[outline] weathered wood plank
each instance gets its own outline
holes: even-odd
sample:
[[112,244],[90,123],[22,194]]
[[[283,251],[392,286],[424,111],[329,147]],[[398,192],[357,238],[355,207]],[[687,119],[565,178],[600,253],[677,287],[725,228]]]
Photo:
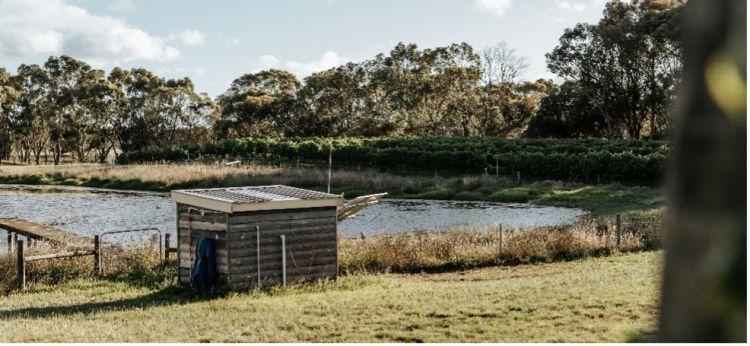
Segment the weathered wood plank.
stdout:
[[[307,260],[315,256],[332,255],[338,254],[335,248],[317,248],[315,249],[300,251],[287,251],[287,257],[288,265],[292,264],[292,258],[298,262],[301,260]],[[234,256],[228,261],[234,265],[240,265],[255,264],[257,261],[257,257],[254,251],[245,253],[241,256]],[[261,262],[273,259],[281,259],[281,253],[270,253],[264,255],[262,251]]]
[[[311,268],[329,266],[336,267],[336,256],[326,255],[311,258],[306,260],[297,260],[298,266],[294,265],[291,260],[287,263],[287,274],[308,270],[305,268]],[[267,261],[265,262],[261,261],[261,276],[274,275],[274,273],[281,275],[282,271],[282,263],[279,257],[279,260]],[[254,269],[257,273],[257,266],[254,264],[248,264],[246,265],[236,265],[232,266],[232,274],[253,273]]]
[[[322,221],[314,223],[310,223],[305,225],[283,225],[279,224],[270,226],[266,225],[258,225],[262,234],[277,235],[285,234],[285,235],[310,231],[326,231],[330,230],[334,231],[338,228],[336,224],[332,219],[328,221]],[[245,233],[250,233],[254,235],[256,231],[256,225],[245,225],[241,226],[237,225],[232,225],[232,234]],[[237,238],[237,235],[230,235],[230,237]]]
[[[328,238],[330,239],[319,238],[315,241],[297,242],[287,244],[287,252],[294,254],[301,252],[316,251],[335,252],[337,245],[335,237]],[[253,241],[248,241],[244,243],[235,242],[230,245],[233,258],[252,257],[256,256],[256,243]],[[281,250],[280,242],[276,242],[273,240],[269,240],[264,243],[262,239],[261,248],[261,255],[276,254],[280,256]],[[216,247],[216,253],[217,260],[221,260],[227,258],[228,254],[227,247]],[[193,259],[192,252],[184,251],[180,251],[179,255],[180,261],[189,261]],[[190,250],[193,251],[197,241],[194,240]],[[187,238],[183,238],[181,241],[182,244],[186,244]]]
[[188,214],[186,210],[179,210],[176,217],[180,220],[188,220],[188,216],[193,221],[221,223],[225,221],[225,215],[228,216],[230,224],[243,224],[259,222],[264,222],[282,220],[293,220],[311,218],[335,218],[336,214],[334,208],[314,208],[316,209],[290,210],[283,210],[260,212],[247,212],[228,214],[217,214],[209,213],[202,215],[194,211]]
[[[325,218],[313,218],[294,220],[278,220],[262,222],[242,224],[231,224],[232,232],[246,232],[250,231],[255,232],[256,227],[260,227],[261,231],[276,230],[294,230],[305,227],[327,226],[332,227],[336,227],[336,219],[327,217]],[[178,227],[190,230],[215,231],[221,231],[226,232],[228,229],[226,223],[214,222],[207,222],[191,221],[180,219],[178,223]]]
[[247,212],[230,214],[229,221],[232,224],[246,224],[266,221],[285,220],[291,220],[313,218],[322,218],[331,217],[335,219],[336,215],[336,208],[330,207],[325,208],[297,209],[290,209],[273,212]]
[[[323,247],[336,246],[337,242],[337,236],[334,234],[327,233],[329,234],[319,234],[296,236],[288,236],[288,248],[293,249],[300,247]],[[240,239],[227,242],[229,248],[233,250],[246,249],[251,248],[255,249],[257,246],[257,241],[254,239]],[[261,252],[266,251],[266,249],[280,247],[281,243],[280,238],[276,237],[268,237],[260,239]]]
[[81,251],[76,251],[60,253],[48,254],[32,256],[26,256],[24,260],[29,262],[52,259],[62,258],[66,258],[95,255],[95,250],[83,250]]
[[93,249],[93,238],[81,236],[67,231],[62,230],[46,225],[18,218],[0,218],[0,229],[11,231],[28,238],[33,239],[50,242],[56,244],[74,246],[83,249]]
[[[260,231],[260,236],[265,239],[268,238],[273,238],[280,239],[280,235],[285,235],[288,239],[292,238],[303,239],[303,237],[326,236],[337,236],[337,230],[334,225],[328,225],[326,226],[322,226],[308,227],[296,229],[264,230]],[[240,232],[233,232],[228,235],[228,239],[232,241],[256,239],[256,231]]]

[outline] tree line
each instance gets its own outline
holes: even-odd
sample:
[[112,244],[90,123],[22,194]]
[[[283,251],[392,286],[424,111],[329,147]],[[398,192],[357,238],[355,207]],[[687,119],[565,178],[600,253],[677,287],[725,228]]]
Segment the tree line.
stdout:
[[389,52],[361,62],[353,62],[316,73],[300,81],[290,72],[274,69],[246,74],[234,80],[226,91],[214,100],[195,91],[191,79],[164,79],[145,69],[114,69],[108,73],[69,56],[51,57],[42,65],[21,65],[14,75],[0,68],[0,158],[15,157],[24,162],[58,162],[66,152],[79,161],[105,161],[108,155],[165,145],[248,137],[363,137],[386,136],[460,137],[543,137],[664,138],[672,125],[666,107],[673,97],[682,66],[682,49],[679,38],[682,3],[678,1],[633,1],[629,2],[613,1],[607,4],[602,18],[597,24],[579,24],[563,32],[558,45],[546,56],[549,70],[565,81],[559,85],[553,80],[519,81],[528,61],[503,43],[477,51],[467,42],[422,50],[414,44],[400,43]]

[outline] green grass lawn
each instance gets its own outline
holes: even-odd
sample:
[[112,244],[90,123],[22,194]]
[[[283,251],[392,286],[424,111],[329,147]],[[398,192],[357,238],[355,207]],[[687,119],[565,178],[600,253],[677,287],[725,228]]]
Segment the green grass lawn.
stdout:
[[233,293],[211,297],[194,296],[188,291],[169,286],[159,288],[136,286],[120,282],[87,279],[69,282],[55,287],[38,286],[0,298],[0,342],[86,342],[109,341],[145,342],[288,342],[359,341],[494,342],[534,341],[598,342],[625,341],[654,329],[658,311],[659,276],[663,252],[642,252],[566,262],[510,267],[496,267],[440,274],[386,275],[357,275],[340,277],[337,283],[322,283],[261,292]]

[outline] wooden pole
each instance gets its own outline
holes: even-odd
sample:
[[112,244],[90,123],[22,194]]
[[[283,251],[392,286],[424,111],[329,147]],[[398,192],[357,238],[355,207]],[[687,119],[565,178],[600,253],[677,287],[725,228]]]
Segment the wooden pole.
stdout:
[[18,287],[21,291],[25,289],[25,277],[26,273],[25,269],[24,252],[24,240],[17,240],[17,254],[16,267]]
[[102,257],[101,248],[100,235],[94,235],[94,274],[97,276],[101,275],[102,271]]
[[502,255],[503,253],[503,245],[504,247],[503,241],[504,243],[503,229],[502,224],[497,225],[499,226],[499,255]]
[[13,244],[13,232],[7,232],[7,246],[8,254],[10,255],[14,251]]
[[330,193],[331,182],[332,174],[332,154],[333,146],[331,142],[329,149],[329,159],[328,176],[327,193]]
[[164,259],[165,261],[169,259],[169,252],[171,245],[171,235],[170,233],[166,233],[165,235],[164,244]]
[[516,178],[517,182],[520,182],[521,177],[520,179],[521,174],[520,176],[520,171],[516,171],[517,174],[516,175],[517,177]]
[[261,268],[260,266],[261,262],[260,257],[261,259],[260,252],[260,227],[256,225],[256,241],[257,245],[256,249],[257,261],[257,273],[258,279],[257,286],[260,290],[261,286]]
[[618,214],[616,216],[616,246],[619,248],[621,244],[621,216],[622,215]]
[[499,161],[496,157],[496,162],[495,169],[496,177],[499,177]]
[[14,232],[11,232],[12,237],[11,242],[12,247],[14,247],[10,250],[14,251],[16,250],[16,246],[18,241],[18,234]]
[[286,253],[286,246],[285,235],[280,235],[281,242],[282,258],[282,274],[283,286],[287,286],[287,274]]

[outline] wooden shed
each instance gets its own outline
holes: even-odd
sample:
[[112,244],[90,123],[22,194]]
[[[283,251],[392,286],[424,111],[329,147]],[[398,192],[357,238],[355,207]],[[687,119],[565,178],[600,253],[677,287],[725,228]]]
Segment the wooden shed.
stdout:
[[191,271],[194,264],[196,243],[201,236],[209,237],[215,240],[217,280],[233,289],[242,289],[302,280],[325,278],[335,279],[337,274],[337,209],[343,206],[343,196],[280,185],[181,190],[172,190],[171,197],[177,204],[177,225],[179,244],[179,283],[189,285]]

